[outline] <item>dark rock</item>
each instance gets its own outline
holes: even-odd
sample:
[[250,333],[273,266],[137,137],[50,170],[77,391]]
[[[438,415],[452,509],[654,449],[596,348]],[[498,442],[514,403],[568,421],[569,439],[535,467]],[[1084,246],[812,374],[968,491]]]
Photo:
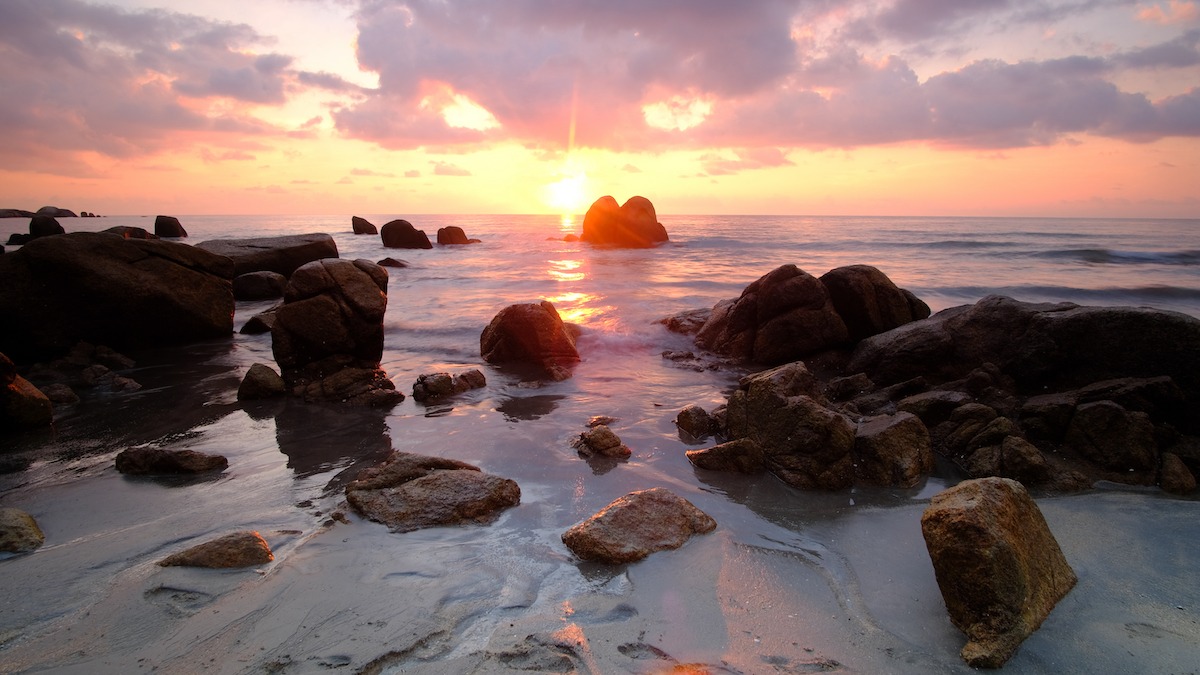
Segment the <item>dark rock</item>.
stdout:
[[167,557],[158,563],[161,566],[180,566],[223,569],[246,567],[265,564],[273,561],[274,557],[267,542],[255,531],[243,531],[234,533],[203,543]]
[[0,315],[5,316],[5,330],[0,333],[0,350],[17,360],[36,360],[57,357],[81,340],[125,350],[228,337],[232,332],[234,304],[230,280],[233,276],[229,259],[186,245],[167,241],[127,240],[100,233],[79,232],[34,240],[20,250],[0,256]]
[[44,543],[45,537],[34,518],[27,513],[19,509],[6,507],[0,509],[0,552],[7,553],[22,553],[34,550]]
[[0,352],[0,393],[0,431],[22,430],[46,427],[53,422],[53,408],[50,401],[45,394],[18,373],[12,361],[4,354]]
[[1196,490],[1197,482],[1195,477],[1179,456],[1169,452],[1162,455],[1159,484],[1164,491],[1172,494],[1183,495],[1189,495]]
[[68,209],[65,209],[53,206],[43,206],[36,211],[36,215],[47,216],[55,218],[73,217],[77,217],[76,213]]
[[825,285],[834,307],[846,325],[850,341],[856,342],[864,338],[884,332],[915,320],[927,318],[930,314],[929,308],[918,300],[915,314],[912,301],[916,297],[902,291],[881,271],[869,265],[853,265],[833,269],[819,279]]
[[389,222],[382,227],[380,233],[382,242],[385,247],[392,248],[417,249],[431,249],[432,245],[424,231],[416,229],[408,220],[398,219]]
[[717,429],[715,420],[702,407],[695,405],[688,405],[678,413],[675,419],[675,423],[679,430],[690,438],[698,440],[706,438],[714,433]]
[[897,404],[897,411],[912,413],[921,419],[928,428],[946,421],[957,408],[971,401],[971,397],[967,393],[956,391],[936,390],[911,395],[900,400]]
[[571,370],[580,358],[575,346],[575,337],[564,323],[551,303],[546,300],[536,304],[532,303],[511,305],[501,310],[481,333],[480,344],[481,354],[485,361],[496,364],[513,363],[535,366],[552,380],[563,380],[571,377]]
[[478,467],[459,461],[395,451],[384,464],[366,471],[346,488],[347,501],[357,512],[374,521],[387,525],[394,532],[404,532],[430,527],[460,524],[465,522],[486,523],[495,519],[500,511],[520,503],[520,488],[514,481],[481,472]]
[[1021,484],[1001,477],[966,481],[934,497],[921,518],[922,531],[951,622],[968,636],[961,658],[972,667],[998,668],[1008,660],[1026,637],[1038,628],[1056,604],[1076,584],[1076,577],[1038,508]]
[[132,475],[152,475],[193,474],[214,471],[222,471],[228,467],[228,461],[224,456],[205,453],[192,450],[170,450],[152,447],[127,448],[116,456],[115,465],[120,473]]
[[595,456],[622,459],[631,456],[631,450],[621,442],[620,438],[607,426],[603,424],[597,424],[581,434],[573,446],[583,455],[590,458]]
[[11,246],[18,246],[23,245],[34,239],[33,235],[18,233],[12,233],[6,243]]
[[276,298],[282,298],[287,284],[287,278],[281,274],[269,271],[261,271],[238,275],[233,279],[232,286],[235,299],[240,300],[260,300]]
[[158,236],[149,232],[143,228],[132,226],[114,226],[101,231],[102,232],[119,236],[126,239],[134,239],[147,240],[158,239]]
[[[1158,450],[1151,421],[1145,413],[1128,411],[1112,401],[1100,401],[1077,406],[1065,436],[1064,445],[1102,468],[1120,472],[1142,473],[1156,471],[1159,463]],[[1131,476],[1135,481],[1139,477]]]
[[374,224],[363,218],[356,216],[352,216],[352,227],[353,233],[357,235],[364,234],[374,235],[379,233]]
[[563,542],[576,556],[583,560],[610,564],[620,564],[640,560],[657,551],[679,548],[693,535],[710,532],[716,528],[716,522],[688,501],[663,488],[653,488],[628,494],[616,500],[586,520],[572,527],[562,535]]
[[760,446],[748,437],[719,444],[709,448],[686,451],[686,457],[696,467],[709,470],[753,474],[766,470],[766,458]]
[[406,268],[411,266],[412,263],[402,260],[389,257],[378,261],[378,264],[385,267],[402,268]]
[[54,217],[45,215],[39,215],[32,218],[29,225],[29,233],[31,238],[36,238],[40,237],[64,234],[65,230],[61,225]]
[[854,445],[855,477],[861,482],[872,485],[901,487],[905,488],[915,486],[933,471],[934,461],[928,429],[916,415],[903,413],[866,418],[858,424]]
[[198,243],[196,247],[231,259],[234,266],[234,276],[261,271],[272,271],[289,278],[295,270],[312,261],[339,257],[338,249],[331,235],[323,233],[240,239],[217,239]]
[[1075,394],[1070,392],[1039,395],[1026,399],[1019,411],[1019,422],[1026,436],[1032,439],[1060,443],[1065,435],[1078,401]]
[[436,238],[439,245],[464,245],[474,243],[479,243],[479,239],[469,239],[462,228],[457,226],[447,226],[438,230]]
[[486,385],[486,379],[483,373],[477,369],[471,369],[462,373],[452,375],[448,373],[421,374],[413,386],[413,398],[419,402],[433,401],[444,397],[456,395],[470,390],[480,388]]
[[286,385],[281,376],[269,366],[261,363],[255,363],[249,368],[240,385],[237,394],[238,400],[255,400],[271,398],[285,394],[287,390]]
[[275,306],[251,317],[243,326],[239,333],[253,335],[271,332],[276,321],[278,309],[281,305]]
[[654,208],[648,199],[638,196],[632,197],[623,205],[618,207],[615,199],[610,196],[604,196],[595,201],[585,214],[580,241],[599,245],[626,248],[647,248],[668,240],[668,235],[664,227],[658,222]]
[[72,405],[79,402],[80,398],[71,387],[63,383],[54,383],[39,388],[42,392],[51,403],[57,405]]
[[670,316],[657,322],[663,324],[669,331],[684,335],[696,335],[710,317],[713,310],[709,308],[703,308],[684,311]]
[[188,234],[176,216],[157,215],[155,220],[154,227],[154,234],[159,237],[178,238],[186,238]]
[[31,218],[38,214],[33,212],[20,209],[0,209],[0,218]]
[[864,374],[859,373],[852,375],[834,378],[827,382],[823,390],[825,396],[834,401],[845,401],[875,391],[875,384]]
[[935,445],[942,446],[944,453],[950,455],[964,453],[971,442],[988,424],[998,417],[998,413],[991,407],[977,403],[967,403],[954,410],[947,422],[940,425],[934,435]]

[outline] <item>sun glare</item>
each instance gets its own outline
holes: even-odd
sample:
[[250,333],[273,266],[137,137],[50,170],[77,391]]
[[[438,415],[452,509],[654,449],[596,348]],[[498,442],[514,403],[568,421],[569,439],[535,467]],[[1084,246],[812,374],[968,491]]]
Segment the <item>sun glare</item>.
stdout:
[[547,184],[543,189],[542,199],[547,206],[562,214],[578,214],[587,206],[588,186],[587,176],[581,168],[570,168],[560,172],[561,178],[554,182]]

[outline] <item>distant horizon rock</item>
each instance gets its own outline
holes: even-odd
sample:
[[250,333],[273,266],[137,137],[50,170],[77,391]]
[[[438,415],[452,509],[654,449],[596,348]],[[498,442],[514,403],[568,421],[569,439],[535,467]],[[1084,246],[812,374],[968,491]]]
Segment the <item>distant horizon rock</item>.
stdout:
[[599,245],[626,248],[648,248],[669,240],[667,232],[657,218],[653,204],[646,198],[639,196],[632,197],[619,207],[613,197],[606,195],[596,200],[585,214],[580,241]]

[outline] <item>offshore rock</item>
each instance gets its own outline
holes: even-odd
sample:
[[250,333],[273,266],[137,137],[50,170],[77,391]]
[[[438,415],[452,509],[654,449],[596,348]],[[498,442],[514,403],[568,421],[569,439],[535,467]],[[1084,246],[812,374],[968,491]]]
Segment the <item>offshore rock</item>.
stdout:
[[444,372],[420,375],[413,386],[413,398],[419,402],[434,401],[444,397],[451,396],[482,387],[486,385],[486,379],[483,373],[477,369],[471,369],[462,373],[452,375]]
[[232,333],[234,301],[231,288],[232,266],[229,259],[188,245],[168,241],[125,239],[102,233],[80,232],[36,239],[19,250],[0,256],[0,315],[5,316],[5,330],[0,331],[0,350],[19,362],[51,359],[65,352],[81,340],[125,350],[228,337]]
[[210,568],[239,568],[270,563],[274,558],[269,546],[257,531],[242,531],[220,537],[169,556],[158,563],[161,566],[180,566]]
[[338,249],[331,235],[324,233],[240,239],[217,239],[198,243],[196,247],[230,258],[234,266],[234,276],[261,271],[272,271],[289,278],[295,270],[310,262],[322,259],[339,257]]
[[159,237],[180,238],[186,238],[188,234],[178,219],[173,216],[157,215],[154,224],[154,234]]
[[463,229],[457,226],[447,226],[438,230],[436,237],[438,245],[465,245],[473,243],[480,243],[480,240],[468,238]]
[[998,668],[1008,660],[1025,638],[1038,628],[1056,604],[1076,584],[1076,577],[1033,499],[1018,482],[1000,477],[966,481],[933,497],[921,520],[922,532],[951,622],[968,636],[968,641],[961,656],[971,667]]
[[716,528],[716,521],[688,501],[663,488],[654,488],[628,494],[614,501],[586,520],[572,527],[562,535],[562,542],[582,560],[612,564],[628,563],[640,560],[657,551],[679,548],[693,535],[708,533]]
[[596,200],[585,214],[580,241],[599,245],[626,248],[648,248],[668,240],[667,231],[657,220],[654,207],[648,199],[638,196],[632,197],[623,205],[618,207],[615,199],[609,195]]
[[38,215],[47,216],[55,218],[72,217],[77,217],[77,214],[70,210],[54,206],[43,206],[35,213]]
[[358,512],[369,519],[386,525],[394,532],[406,532],[424,528],[465,523],[487,523],[493,521],[501,511],[520,503],[520,488],[514,481],[482,472],[476,467],[461,461],[394,451],[384,464],[367,470],[346,487],[347,502]]
[[31,218],[29,225],[29,233],[31,238],[35,238],[54,235],[64,234],[65,230],[61,225],[54,217],[45,215],[38,215]]
[[355,235],[366,234],[374,235],[379,233],[376,226],[366,219],[356,216],[352,216],[352,230]]
[[223,456],[191,450],[170,450],[161,448],[143,447],[126,449],[118,454],[115,459],[115,466],[120,473],[131,475],[159,475],[192,474],[225,470],[228,466],[228,460]]
[[511,305],[501,310],[481,333],[480,342],[481,354],[485,361],[496,364],[514,363],[534,366],[551,379],[561,381],[571,377],[571,369],[581,360],[575,345],[575,337],[563,322],[552,304],[546,300],[542,302]]
[[621,442],[620,438],[605,424],[597,424],[581,434],[573,445],[582,455],[589,457],[596,456],[621,459],[631,457],[631,450]]
[[0,552],[15,553],[21,553],[31,551],[39,547],[44,543],[45,537],[34,518],[29,514],[17,508],[0,508]]
[[390,248],[421,249],[431,249],[432,245],[424,231],[416,229],[408,220],[398,219],[386,223],[380,230],[381,239],[384,246]]

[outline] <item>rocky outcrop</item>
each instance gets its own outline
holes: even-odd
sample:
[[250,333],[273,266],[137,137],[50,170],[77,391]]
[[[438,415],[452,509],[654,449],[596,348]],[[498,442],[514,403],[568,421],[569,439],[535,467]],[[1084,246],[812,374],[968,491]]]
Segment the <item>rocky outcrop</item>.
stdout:
[[657,220],[655,209],[649,200],[639,196],[632,197],[619,207],[612,196],[605,196],[596,200],[585,214],[580,241],[598,245],[625,248],[646,248],[668,241],[668,235],[664,227]]
[[420,249],[431,249],[432,245],[424,231],[416,229],[408,220],[398,219],[386,223],[381,229],[380,234],[383,245],[389,248]]
[[0,432],[7,432],[46,427],[53,422],[53,408],[50,401],[46,395],[17,372],[14,363],[4,354],[0,352],[0,411]]
[[289,280],[284,303],[277,311],[272,333],[272,349],[283,378],[293,394],[311,401],[330,400],[377,406],[391,406],[404,398],[379,367],[383,349],[383,318],[386,307],[387,272],[382,268],[367,260],[324,259],[307,264],[297,270]]
[[269,271],[261,271],[238,275],[233,280],[232,286],[235,299],[240,300],[265,300],[283,297],[287,283],[287,278],[281,274]]
[[160,238],[156,234],[149,232],[143,228],[134,226],[114,226],[101,231],[102,232],[119,236],[126,239],[138,239],[147,240]]
[[869,265],[852,265],[834,269],[819,278],[827,291],[836,311],[847,327],[850,342],[854,342],[930,316],[930,308],[912,293],[897,287],[883,272]]
[[338,249],[332,237],[324,233],[271,237],[236,239],[217,239],[198,243],[196,247],[231,259],[234,266],[234,277],[251,272],[270,271],[289,277],[298,268],[312,261],[339,257]]
[[611,564],[628,563],[643,559],[654,552],[679,548],[693,535],[712,532],[717,524],[713,519],[688,501],[663,488],[654,488],[628,494],[614,501],[586,520],[572,527],[562,535],[562,542],[581,560]]
[[184,244],[155,240],[128,240],[101,233],[80,232],[34,240],[20,250],[0,256],[0,315],[5,316],[5,330],[0,331],[0,350],[19,362],[57,357],[82,340],[124,350],[227,337],[232,334],[234,303],[231,287],[232,265],[228,259]]
[[534,375],[562,381],[571,376],[571,370],[580,359],[575,343],[575,337],[561,319],[558,313],[550,302],[542,301],[536,304],[532,303],[511,305],[501,310],[483,331],[480,340],[482,358],[489,363],[531,366],[535,369]]
[[154,227],[154,234],[159,237],[178,238],[186,238],[188,234],[178,219],[174,216],[158,215],[155,220]]
[[22,553],[34,550],[44,544],[45,536],[33,517],[19,508],[0,508],[0,552],[9,553]]
[[460,461],[395,451],[382,465],[364,471],[359,478],[346,487],[347,502],[360,514],[397,532],[406,532],[424,528],[469,523],[483,524],[493,521],[501,511],[520,503],[520,488],[514,481],[482,472],[477,467]]
[[922,531],[950,619],[969,638],[961,656],[972,667],[998,668],[1004,664],[1018,648],[1021,642],[1040,626],[1056,604],[1074,585],[1077,579],[1037,506],[1020,483],[1002,477],[966,481],[934,497],[921,519]]
[[766,458],[761,447],[753,440],[748,437],[722,443],[708,448],[686,451],[686,457],[696,467],[708,470],[752,474],[767,470]]
[[477,369],[471,369],[462,373],[452,374],[444,372],[420,375],[413,386],[412,394],[415,400],[421,402],[431,402],[486,386],[486,379],[483,373]]
[[273,561],[274,557],[267,542],[256,531],[241,531],[220,537],[169,556],[158,563],[161,567],[178,566],[209,568],[239,568],[265,564]]
[[29,233],[31,238],[36,238],[55,235],[64,234],[65,230],[62,226],[54,217],[46,215],[37,215],[32,217],[29,226]]
[[286,384],[280,375],[268,365],[260,363],[256,363],[251,365],[238,388],[237,397],[239,401],[268,399],[283,395],[287,392]]
[[929,433],[923,422],[914,415],[903,412],[891,415],[883,415],[865,418],[858,424],[853,453],[857,482],[878,486],[913,487],[926,478],[934,469],[934,457]]
[[115,466],[120,473],[132,475],[155,475],[192,474],[225,470],[228,466],[228,460],[223,456],[191,450],[173,450],[151,447],[127,448],[115,457]]
[[6,208],[4,209],[0,209],[0,218],[31,218],[38,214],[33,212],[21,209],[10,209]]
[[36,215],[47,216],[55,218],[73,217],[77,217],[76,213],[70,210],[54,206],[43,206],[36,211]]
[[375,225],[366,219],[356,216],[352,216],[352,230],[355,235],[367,234],[374,235],[379,233]]
[[438,230],[436,240],[439,245],[463,245],[475,243],[480,243],[480,239],[474,239],[468,238],[463,229],[457,226],[447,226]]

